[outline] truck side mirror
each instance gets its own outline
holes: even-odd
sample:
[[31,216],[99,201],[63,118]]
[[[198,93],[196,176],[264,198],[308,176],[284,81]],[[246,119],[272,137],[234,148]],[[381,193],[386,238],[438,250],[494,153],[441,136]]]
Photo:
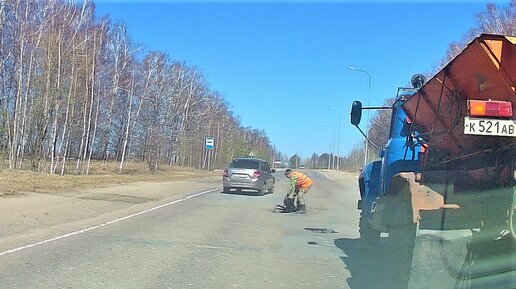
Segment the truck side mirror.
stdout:
[[359,101],[353,101],[352,105],[351,114],[351,124],[357,126],[360,124],[362,113],[362,103]]

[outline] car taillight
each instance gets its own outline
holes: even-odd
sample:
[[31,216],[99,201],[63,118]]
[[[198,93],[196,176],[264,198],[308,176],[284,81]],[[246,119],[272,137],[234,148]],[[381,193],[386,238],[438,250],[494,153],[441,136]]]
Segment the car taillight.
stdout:
[[261,174],[259,171],[256,171],[254,172],[252,177],[255,178],[259,178]]
[[468,107],[470,116],[485,117],[513,117],[512,107],[512,103],[505,101],[492,101],[468,100]]
[[228,170],[224,170],[223,175],[224,177],[228,177]]

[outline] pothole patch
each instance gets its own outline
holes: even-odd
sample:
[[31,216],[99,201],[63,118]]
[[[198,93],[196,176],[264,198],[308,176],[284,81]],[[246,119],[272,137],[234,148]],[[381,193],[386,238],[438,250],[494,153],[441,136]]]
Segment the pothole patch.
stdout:
[[312,228],[308,227],[303,229],[315,233],[327,234],[338,233],[338,232],[332,229],[324,228]]
[[101,194],[96,194],[79,197],[82,199],[93,200],[107,201],[116,202],[120,202],[134,204],[147,203],[145,202],[153,201],[153,199],[141,197],[132,196],[119,194],[107,193],[99,193]]

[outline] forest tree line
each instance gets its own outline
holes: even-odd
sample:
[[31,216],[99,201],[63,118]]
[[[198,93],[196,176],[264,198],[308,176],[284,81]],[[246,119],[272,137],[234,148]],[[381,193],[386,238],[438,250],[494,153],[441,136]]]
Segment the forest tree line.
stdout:
[[[152,171],[158,170],[160,166],[173,164],[204,169],[223,167],[234,157],[248,155],[252,151],[254,155],[272,161],[275,152],[265,132],[242,126],[222,95],[210,87],[203,72],[180,61],[174,61],[167,54],[157,51],[144,52],[142,48],[132,42],[124,23],[113,23],[108,17],[98,18],[95,14],[95,5],[90,1],[83,2],[52,0],[12,0],[0,2],[0,152],[6,168],[13,169],[26,169],[54,174],[89,174],[91,161],[118,162],[120,173],[128,161],[145,162]],[[204,139],[208,135],[216,138],[216,150],[204,150]]]

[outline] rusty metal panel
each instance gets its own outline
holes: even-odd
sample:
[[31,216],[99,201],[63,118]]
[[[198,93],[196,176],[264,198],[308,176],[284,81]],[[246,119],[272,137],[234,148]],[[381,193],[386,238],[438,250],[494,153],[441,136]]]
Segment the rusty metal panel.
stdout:
[[416,175],[413,173],[401,173],[395,176],[404,180],[407,184],[409,189],[412,208],[413,222],[416,223],[421,220],[421,216],[420,211],[428,211],[444,209],[458,209],[461,207],[456,204],[445,204],[444,197],[442,192],[436,192],[431,188],[427,186],[420,183],[416,182]]
[[422,137],[430,143],[430,147],[446,151],[453,156],[472,152],[484,148],[511,142],[511,138],[502,138],[464,135],[464,117],[467,113],[466,99],[488,100],[492,99],[512,102],[514,112],[516,109],[516,42],[516,38],[496,35],[484,34],[474,40],[454,59],[431,79],[414,95],[404,103],[403,107],[420,132]]

